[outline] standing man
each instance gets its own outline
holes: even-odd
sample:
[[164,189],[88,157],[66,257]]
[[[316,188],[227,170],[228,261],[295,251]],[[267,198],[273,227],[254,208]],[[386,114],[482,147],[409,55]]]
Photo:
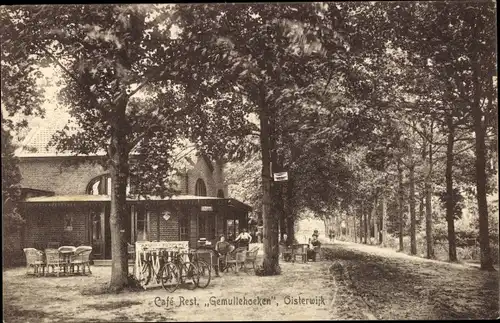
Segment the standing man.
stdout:
[[243,228],[243,232],[241,232],[235,240],[235,242],[239,242],[239,246],[242,247],[246,247],[247,251],[249,248],[249,244],[251,243],[252,239],[251,235],[247,232],[246,228]]

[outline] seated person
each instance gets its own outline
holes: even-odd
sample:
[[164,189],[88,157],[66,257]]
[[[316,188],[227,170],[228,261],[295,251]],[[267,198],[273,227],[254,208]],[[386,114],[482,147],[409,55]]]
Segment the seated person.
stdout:
[[232,245],[232,244],[225,240],[225,236],[220,234],[218,242],[215,245],[215,252],[216,250],[218,254],[223,255],[224,255],[230,252],[236,248]]
[[314,262],[316,258],[316,253],[315,248],[321,246],[321,242],[318,239],[318,234],[316,229],[311,239],[309,239],[310,248],[309,248],[307,253],[308,255],[308,259],[312,259]]
[[215,246],[214,250],[218,258],[218,264],[215,268],[216,274],[216,276],[219,276],[219,267],[223,272],[224,270],[224,258],[227,254],[232,252],[236,249],[235,246],[225,240],[225,236],[224,235],[220,235],[219,237],[219,241],[215,244]]

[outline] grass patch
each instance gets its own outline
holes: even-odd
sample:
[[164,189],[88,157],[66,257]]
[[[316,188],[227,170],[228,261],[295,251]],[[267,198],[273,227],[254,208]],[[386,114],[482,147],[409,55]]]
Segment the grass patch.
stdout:
[[39,310],[31,310],[21,309],[15,306],[6,306],[3,310],[4,318],[4,322],[12,322],[23,321],[21,322],[31,321],[31,319],[36,319],[37,321],[41,321],[44,319],[49,317],[49,314],[43,311]]

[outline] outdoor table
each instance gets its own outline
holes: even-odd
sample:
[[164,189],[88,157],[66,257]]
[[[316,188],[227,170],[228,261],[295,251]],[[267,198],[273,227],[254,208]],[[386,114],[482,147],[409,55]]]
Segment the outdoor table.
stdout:
[[296,255],[298,255],[302,256],[302,258],[303,262],[307,262],[307,251],[309,247],[309,244],[305,243],[300,243],[298,244],[294,244],[293,247],[292,259],[294,263]]
[[71,261],[71,256],[75,254],[74,253],[76,249],[76,247],[72,246],[63,246],[59,248],[59,253],[61,254],[64,265],[64,272],[66,273]]

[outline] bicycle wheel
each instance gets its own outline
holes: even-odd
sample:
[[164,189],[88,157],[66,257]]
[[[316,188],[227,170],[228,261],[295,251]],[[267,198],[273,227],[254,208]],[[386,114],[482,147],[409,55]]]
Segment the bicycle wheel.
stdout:
[[198,270],[198,282],[197,286],[201,288],[206,288],[209,284],[211,280],[211,266],[207,263],[204,261],[201,261],[201,260],[197,262]]
[[149,284],[150,280],[151,280],[152,272],[151,263],[149,262],[144,262],[141,269],[141,282],[144,286]]
[[226,266],[225,261],[221,259],[220,261],[219,259],[219,272],[225,272],[226,268],[227,270]]
[[187,262],[182,265],[181,276],[181,283],[186,286],[187,289],[192,290],[196,288],[198,283],[199,276],[198,273],[198,269],[194,264],[190,262]]
[[180,279],[178,267],[173,263],[171,262],[167,262],[162,268],[160,273],[162,286],[166,291],[170,292],[174,292],[177,288],[180,282]]

